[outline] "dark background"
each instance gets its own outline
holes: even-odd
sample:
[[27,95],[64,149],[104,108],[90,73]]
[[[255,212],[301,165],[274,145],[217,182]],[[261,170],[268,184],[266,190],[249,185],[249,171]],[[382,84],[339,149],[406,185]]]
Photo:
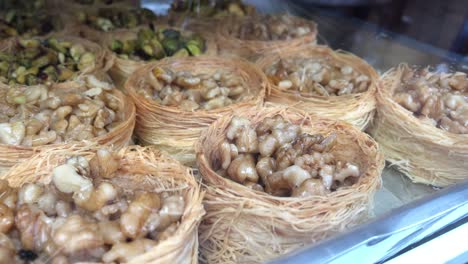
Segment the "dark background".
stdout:
[[397,33],[451,52],[458,53],[465,56],[468,55],[468,0],[437,0],[435,1],[425,0],[316,0],[296,0],[295,3],[305,9],[318,8],[327,11],[377,24],[381,28]]
[[[328,45],[333,48],[349,51],[363,58],[379,71],[383,72],[402,63],[407,63],[412,65],[431,66],[443,71],[450,69],[468,72],[468,0],[323,0],[242,0],[248,3],[254,5],[260,13],[289,13],[309,19],[318,24],[318,43]],[[164,14],[170,6],[171,0],[140,0],[140,4],[160,14]],[[192,0],[195,5],[197,0]]]

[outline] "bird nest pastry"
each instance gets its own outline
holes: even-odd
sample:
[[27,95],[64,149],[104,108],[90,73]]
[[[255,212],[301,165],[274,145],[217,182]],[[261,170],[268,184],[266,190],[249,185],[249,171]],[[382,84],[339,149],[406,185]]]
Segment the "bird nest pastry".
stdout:
[[364,130],[373,117],[376,103],[375,93],[379,84],[379,77],[375,70],[363,60],[352,54],[340,51],[336,51],[324,46],[315,46],[313,47],[303,47],[292,49],[287,49],[277,52],[263,55],[256,63],[266,74],[272,85],[272,90],[266,100],[271,103],[295,107],[310,114],[315,114],[324,117],[346,121]]
[[1,226],[0,243],[1,247],[0,262],[5,263],[30,262],[73,263],[79,262],[132,263],[194,263],[197,259],[197,226],[204,212],[201,202],[202,196],[198,184],[189,170],[154,149],[133,146],[114,152],[107,149],[58,152],[35,156],[16,170],[12,170],[0,180],[0,192]]
[[421,69],[403,64],[385,73],[382,77],[382,86],[377,95],[378,102],[377,115],[370,132],[382,147],[388,161],[409,177],[412,181],[442,187],[457,183],[467,179],[468,166],[466,159],[468,152],[468,92],[468,79],[466,73],[460,72],[452,72],[446,73],[436,72],[428,68]]
[[214,121],[224,115],[236,111],[240,112],[258,108],[262,104],[267,86],[266,76],[254,65],[241,59],[205,56],[197,57],[173,58],[150,64],[137,70],[127,81],[125,87],[129,94],[137,104],[137,120],[136,135],[143,144],[151,144],[156,145],[170,152],[183,162],[193,165],[195,159],[193,145],[203,130]]
[[85,147],[96,144],[111,145],[117,148],[127,145],[130,140],[135,123],[135,107],[129,98],[113,86],[112,82],[102,80],[94,75],[86,75],[72,82],[27,86],[13,86],[0,88],[1,99],[0,104],[2,111],[0,115],[0,170],[5,170],[22,162],[38,152],[46,152],[56,149],[66,150]]
[[238,262],[261,263],[344,230],[366,219],[376,190],[380,187],[384,159],[375,141],[359,130],[343,122],[308,116],[303,113],[286,109],[265,108],[259,111],[252,111],[243,115],[227,115],[214,122],[202,135],[196,146],[198,164],[200,173],[206,185],[205,208],[207,213],[200,227],[200,247],[202,258],[211,263],[233,263]]
[[286,14],[276,14],[274,15],[259,15],[242,18],[230,18],[219,24],[217,34],[217,38],[220,54],[227,55],[237,55],[254,61],[260,54],[289,49],[295,47],[314,45],[316,43],[317,27],[314,22],[294,16]]

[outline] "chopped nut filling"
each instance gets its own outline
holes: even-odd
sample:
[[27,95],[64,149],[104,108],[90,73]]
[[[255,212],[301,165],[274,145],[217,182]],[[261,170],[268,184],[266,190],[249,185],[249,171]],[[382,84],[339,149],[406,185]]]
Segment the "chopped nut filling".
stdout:
[[234,117],[227,129],[226,138],[219,147],[221,164],[218,173],[235,181],[255,190],[264,191],[272,195],[279,196],[304,197],[314,195],[325,195],[329,192],[335,191],[341,187],[352,185],[359,179],[361,172],[358,165],[336,158],[332,152],[337,140],[337,136],[334,132],[327,136],[319,134],[313,135],[302,133],[301,128],[288,122],[279,116],[264,119],[256,126],[251,125],[247,119]]
[[41,85],[21,87],[14,86],[0,91],[0,110],[0,143],[12,145],[35,146],[64,142],[88,140],[106,134],[123,121],[122,117],[120,99],[113,93],[111,84],[99,80],[92,76],[86,76],[83,84],[72,91],[68,91],[61,88],[52,88],[52,86]]
[[368,88],[370,84],[370,78],[366,75],[360,73],[348,65],[340,65],[325,58],[292,58],[288,59],[282,59],[267,69],[266,72],[270,80],[281,90],[296,91],[301,93],[322,96],[337,96],[355,93],[365,92]]
[[[117,263],[127,262],[146,252],[176,231],[185,207],[184,198],[180,195],[167,192],[161,193],[124,189],[113,181],[118,171],[118,166],[108,165],[118,162],[114,154],[102,148],[91,162],[82,157],[73,157],[53,170],[52,182],[48,185],[33,183],[24,184],[21,188],[11,188],[6,181],[0,181],[0,263],[22,263],[36,260],[54,263],[96,262]],[[93,172],[106,171],[110,173],[103,177]]]
[[240,39],[245,40],[271,41],[280,40],[288,40],[302,37],[310,33],[315,29],[305,20],[298,19],[292,16],[286,15],[266,15],[256,19],[248,20],[234,24],[230,30],[231,35]]
[[433,125],[439,128],[455,134],[464,134],[468,133],[468,81],[467,74],[462,72],[450,73],[440,73],[432,72],[427,69],[417,70],[406,68],[404,71],[401,84],[396,90],[393,96],[394,100],[406,109],[414,113],[415,116],[423,121]]
[[247,94],[247,90],[243,85],[243,81],[241,77],[226,71],[220,70],[211,75],[205,74],[192,74],[186,71],[176,72],[167,69],[159,68],[155,68],[150,75],[148,84],[139,88],[137,92],[146,98],[154,101],[162,105],[173,106],[178,107],[185,111],[210,110],[221,108],[242,100],[245,94]]

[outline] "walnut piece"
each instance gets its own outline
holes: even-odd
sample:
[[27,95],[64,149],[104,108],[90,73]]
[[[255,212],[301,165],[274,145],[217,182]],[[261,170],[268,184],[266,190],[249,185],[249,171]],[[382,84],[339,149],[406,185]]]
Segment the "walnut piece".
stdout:
[[[223,177],[227,177],[256,191],[264,191],[272,195],[281,196],[307,197],[313,195],[326,195],[329,191],[334,191],[343,186],[351,185],[358,181],[362,173],[357,165],[349,162],[336,159],[333,153],[333,149],[338,139],[337,133],[333,132],[326,136],[320,134],[312,135],[301,132],[301,127],[290,123],[279,116],[266,118],[255,127],[251,125],[249,120],[239,117],[233,117],[230,124],[226,130],[226,139],[219,145],[219,152],[221,160],[221,167],[218,171]],[[348,74],[353,69],[344,69]]]
[[411,112],[425,123],[430,124],[447,131],[456,134],[464,134],[468,133],[468,78],[466,73],[459,72],[451,73],[440,73],[432,72],[427,69],[416,70],[407,67],[403,69],[401,85],[396,90],[393,96],[394,100],[403,107]]

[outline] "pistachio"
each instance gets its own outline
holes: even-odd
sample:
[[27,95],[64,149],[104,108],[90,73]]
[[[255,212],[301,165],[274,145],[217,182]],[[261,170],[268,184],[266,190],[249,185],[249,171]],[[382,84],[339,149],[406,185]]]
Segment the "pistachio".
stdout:
[[200,49],[204,49],[205,47],[205,41],[203,37],[197,34],[196,34],[192,36],[188,42],[189,45],[189,43],[194,44],[200,48]]
[[152,12],[146,9],[138,8],[133,9],[113,8],[99,8],[97,15],[90,15],[83,13],[78,14],[79,20],[97,29],[105,32],[114,30],[118,28],[134,28],[140,25],[147,24],[154,20],[155,16]]
[[194,44],[189,42],[190,43],[187,43],[186,47],[188,51],[189,51],[191,55],[196,56],[200,55],[202,53],[198,45]]
[[150,29],[142,29],[138,32],[137,37],[140,40],[148,40],[148,41],[155,37],[155,33]]
[[113,22],[108,19],[104,18],[98,18],[97,22],[96,20],[97,27],[103,31],[107,32],[113,30],[114,28]]
[[58,56],[59,62],[63,64],[63,62],[64,64],[66,59],[65,56],[63,53],[59,53]]
[[53,82],[57,80],[58,80],[58,74],[56,70],[53,66],[48,66],[41,72],[47,76],[46,79]]
[[69,69],[65,67],[59,67],[59,73],[58,80],[61,81],[65,81],[69,79],[71,79],[74,74],[74,72]]
[[[26,70],[22,70],[21,73],[19,73],[16,79],[18,83],[23,84],[27,82],[28,83],[29,83],[33,80],[27,77],[29,76],[33,76],[38,74],[39,70],[37,67],[33,67]],[[21,67],[17,69],[19,70],[22,69],[26,69],[23,67]]]
[[167,56],[175,56],[179,57],[194,56],[202,54],[204,50],[204,39],[197,35],[187,37],[183,36],[181,32],[174,29],[160,29],[156,31],[146,28],[138,30],[137,39],[124,40],[114,39],[110,44],[109,48],[116,53],[117,53],[120,58],[127,59],[141,59],[146,60],[161,59]]
[[24,84],[26,81],[26,76],[24,75],[19,75],[18,77],[17,75],[16,81],[20,84]]
[[[21,8],[19,9],[11,9],[7,12],[2,12],[0,15],[0,38],[11,37],[21,35],[19,36],[27,37],[40,35],[44,35],[54,30],[59,30],[60,22],[59,24],[56,17],[46,15],[45,13],[35,9],[31,10],[26,10],[26,8]],[[34,6],[29,3],[28,7]]]
[[25,73],[22,73],[26,75],[30,74],[37,75],[39,71],[39,68],[37,67],[32,67],[30,68],[23,72]]
[[165,38],[177,39],[181,37],[181,35],[179,31],[172,29],[164,29],[162,32],[162,34],[164,35],[164,39]]
[[122,52],[129,54],[133,52],[136,46],[136,41],[134,40],[127,40],[123,42]]
[[111,44],[111,50],[115,52],[117,52],[121,51],[123,47],[123,43],[119,40],[113,40]]
[[50,62],[49,57],[45,55],[43,56],[42,56],[34,60],[32,63],[33,66],[40,68],[49,64]]
[[164,48],[160,42],[156,39],[151,39],[150,42],[151,45],[153,50],[154,57],[158,59],[162,58],[166,56],[166,54],[164,50]]
[[16,72],[15,72],[17,76],[20,75],[26,71],[26,68],[22,66],[21,66],[17,68]]
[[26,85],[35,85],[39,83],[38,78],[36,76],[32,75],[27,75],[26,78],[26,82],[25,80]]
[[95,58],[94,54],[87,52],[83,45],[60,40],[56,38],[49,38],[42,42],[37,39],[20,38],[12,53],[0,52],[0,81],[12,85],[16,83],[21,84],[34,85],[40,83],[57,81],[65,81],[73,77],[75,72],[91,66],[95,64]]
[[53,49],[60,53],[65,53],[67,52],[66,48],[62,46],[56,38],[49,38],[48,41],[48,46]]
[[81,56],[78,66],[78,67],[79,70],[83,70],[94,65],[95,61],[95,56],[93,53],[87,52]]
[[172,55],[174,56],[172,57],[186,57],[190,56],[189,52],[185,49],[181,49]]
[[73,60],[78,61],[81,56],[85,51],[85,48],[80,44],[75,44],[77,45],[73,45],[70,49],[70,54],[73,59]]
[[25,48],[35,48],[39,47],[40,43],[39,40],[35,39],[20,39],[19,42],[20,45]]
[[162,40],[162,44],[166,53],[170,56],[171,56],[176,52],[179,50],[179,43],[176,39],[166,38]]
[[8,71],[9,63],[6,61],[1,61],[0,64],[0,72],[5,73]]
[[142,47],[143,53],[144,51],[147,55],[152,56],[153,54],[153,50],[151,46],[149,45],[143,45]]
[[23,58],[27,60],[26,61],[33,59],[39,55],[41,51],[40,49],[36,48],[26,48],[22,53]]
[[1,52],[0,50],[0,60],[2,61],[6,61],[10,62],[14,60],[14,56],[11,54],[5,53],[7,52]]

